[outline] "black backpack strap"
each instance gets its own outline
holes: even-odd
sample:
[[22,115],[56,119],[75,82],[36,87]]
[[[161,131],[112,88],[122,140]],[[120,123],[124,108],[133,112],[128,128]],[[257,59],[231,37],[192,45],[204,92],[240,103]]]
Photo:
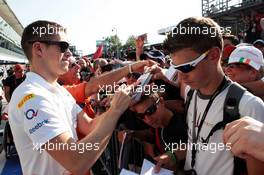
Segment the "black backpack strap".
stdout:
[[[239,104],[242,97],[246,90],[245,88],[244,88],[240,85],[236,83],[232,83],[229,88],[225,99],[223,113],[223,121],[222,121],[218,123],[212,128],[207,137],[204,141],[203,139],[203,143],[207,143],[209,142],[209,138],[218,130],[222,129],[229,123],[240,118],[239,108]],[[239,175],[243,174],[247,172],[246,166],[246,162],[244,160],[237,157],[234,157],[234,175]]]
[[200,138],[202,139],[202,143],[208,143],[210,138],[214,133],[215,132],[218,130],[222,129],[223,127],[224,129],[224,121],[220,121],[222,122],[219,122],[215,125],[214,126],[211,130],[206,138],[207,139]]
[[[240,118],[239,107],[239,103],[246,89],[244,88],[240,85],[236,83],[232,83],[230,87],[229,91],[225,100],[224,107],[224,116],[223,114],[224,128],[226,124],[231,122]],[[247,173],[246,163],[245,160],[242,159],[238,157],[234,157],[234,175],[239,175]]]
[[226,124],[231,122],[240,118],[239,109],[239,103],[246,89],[241,86],[238,84],[233,82],[230,86],[227,93],[224,104],[223,115],[223,121],[217,123],[211,130],[208,135],[206,139],[203,140],[203,143],[208,143],[210,138],[216,131],[224,128]]
[[239,104],[241,99],[243,95],[246,90],[246,89],[242,87],[242,86],[235,82],[230,85],[227,95],[225,99],[224,106],[224,116],[223,114],[224,128],[226,124],[231,122],[240,118],[239,109]]

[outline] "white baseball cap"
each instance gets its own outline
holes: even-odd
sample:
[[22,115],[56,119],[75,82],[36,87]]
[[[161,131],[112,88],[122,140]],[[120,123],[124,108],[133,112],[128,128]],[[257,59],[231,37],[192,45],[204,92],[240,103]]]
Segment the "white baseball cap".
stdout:
[[240,63],[247,64],[254,68],[254,69],[259,70],[264,64],[263,55],[261,51],[253,46],[239,46],[241,47],[237,47],[231,54],[228,61],[228,64],[233,63]]

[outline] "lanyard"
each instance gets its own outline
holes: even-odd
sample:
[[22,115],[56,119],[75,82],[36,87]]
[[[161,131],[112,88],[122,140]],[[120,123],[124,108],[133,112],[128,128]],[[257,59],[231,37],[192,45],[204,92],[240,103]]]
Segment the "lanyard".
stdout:
[[197,118],[197,93],[196,91],[194,102],[194,117],[192,135],[192,143],[193,141],[192,148],[192,158],[191,162],[192,170],[195,164],[196,155],[197,149],[196,151],[196,146],[200,132],[202,128],[204,122],[208,112],[215,98],[232,82],[225,77],[224,78],[221,83],[218,87],[217,89],[211,97],[207,105],[203,114],[200,122],[198,126],[198,131],[196,136],[196,131],[195,127]]
[[162,145],[161,144],[159,134],[159,130],[157,127],[155,130],[155,141],[158,148],[161,153],[164,153],[164,150]]

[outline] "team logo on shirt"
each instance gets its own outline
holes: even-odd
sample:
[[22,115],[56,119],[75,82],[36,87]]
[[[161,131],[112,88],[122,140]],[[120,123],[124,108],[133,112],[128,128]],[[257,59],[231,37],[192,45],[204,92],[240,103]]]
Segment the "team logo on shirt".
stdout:
[[33,128],[29,129],[29,133],[32,134],[42,127],[43,126],[49,123],[49,120],[48,119],[44,119],[43,121],[37,123]]
[[29,120],[30,120],[37,116],[38,112],[38,110],[34,111],[36,110],[30,109],[26,111],[25,114],[26,118]]
[[25,103],[31,99],[35,97],[35,94],[29,94],[25,96],[20,100],[20,101],[17,106],[19,109],[24,106]]

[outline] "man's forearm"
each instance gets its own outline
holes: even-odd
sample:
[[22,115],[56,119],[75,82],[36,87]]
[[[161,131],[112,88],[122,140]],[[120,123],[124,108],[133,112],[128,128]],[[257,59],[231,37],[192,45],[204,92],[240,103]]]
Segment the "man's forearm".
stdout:
[[[52,143],[65,143],[68,145],[75,145],[79,149],[81,145],[81,148],[85,150],[81,152],[74,150],[58,150],[56,151],[52,150],[48,150],[49,154],[53,157],[67,169],[74,174],[83,174],[89,170],[100,156],[104,150],[110,138],[120,115],[120,112],[115,110],[109,109],[108,112],[101,115],[101,119],[97,121],[96,125],[95,125],[93,130],[86,136],[82,139],[76,142],[71,138],[69,134],[65,133],[61,135],[56,137],[49,142]],[[87,151],[87,144],[89,149]],[[56,152],[59,151],[60,153]]]
[[8,102],[10,102],[11,97],[10,96],[10,87],[6,86],[4,86],[4,94],[7,101]]
[[[64,132],[49,140],[53,145],[58,143],[63,144],[70,145],[70,148],[75,145],[75,149],[60,149],[52,150],[46,149],[51,156],[63,166],[74,174],[84,174],[95,162],[99,157],[105,148],[110,138],[120,116],[128,107],[131,102],[131,99],[128,95],[128,88],[118,90],[111,101],[111,106],[108,111],[102,114],[96,121],[95,125],[90,126],[89,123],[91,121],[87,115],[81,115],[84,113],[82,112],[77,115],[77,127],[81,127],[81,131],[86,131],[85,127],[93,127],[93,130],[89,131],[89,134],[82,139],[78,141],[74,140],[69,132]],[[83,122],[87,121],[88,123],[83,125],[80,123],[79,117],[81,117],[84,116],[82,121]],[[45,149],[48,143],[46,143],[44,148]],[[81,148],[82,152],[77,151]],[[78,150],[75,150],[77,146]]]
[[262,138],[260,137],[264,135],[264,127],[262,130],[262,134],[261,132],[260,135],[255,135],[256,137],[256,140],[259,140],[259,142],[252,142],[252,141],[248,143],[247,144],[246,154],[247,154],[263,162],[264,162],[264,141],[260,140],[262,139],[257,139],[258,138]]
[[10,95],[9,94],[5,94],[6,101],[9,102],[10,102]]
[[143,52],[143,48],[136,48],[136,58],[138,62],[140,60],[140,56]]
[[78,116],[77,119],[77,130],[82,134],[86,136],[87,135],[91,133],[91,131],[93,131],[98,124],[104,120],[104,116],[106,115],[100,115],[92,119],[87,115],[86,114],[83,110],[80,115],[81,115],[83,116]]
[[258,81],[249,82],[245,83],[242,83],[243,87],[244,85],[245,87],[250,89],[254,95],[259,96],[264,96],[264,92],[263,90],[264,86],[264,82],[262,80],[258,80]]
[[107,73],[93,79],[88,82],[85,88],[85,96],[87,97],[91,95],[91,94],[98,93],[99,89],[103,88],[104,85],[111,85],[115,82],[119,81],[122,78],[126,76],[130,72],[129,67],[130,67],[132,72],[135,71],[139,72],[143,72],[145,66],[151,66],[157,63],[153,62],[155,61],[146,60],[144,61],[139,61],[124,67],[119,69],[112,72]]
[[125,67],[119,69],[112,72],[107,73],[102,75],[98,77],[96,77],[88,82],[87,83],[85,89],[85,96],[87,97],[93,94],[98,92],[101,86],[102,88],[105,85],[113,85],[115,81],[116,82],[120,80],[120,79],[126,76],[129,72],[129,66],[125,66]]
[[264,174],[264,162],[262,162],[252,157],[248,157],[250,158],[247,158],[246,163],[247,161],[247,167],[248,175],[257,175]]
[[78,142],[79,143],[90,143],[94,144],[98,143],[99,147],[97,151],[93,151],[91,152],[87,151],[82,154],[78,154],[80,157],[80,165],[81,169],[87,167],[87,158],[91,158],[91,165],[99,158],[101,154],[104,150],[108,142],[111,137],[112,133],[115,128],[118,119],[118,115],[121,115],[117,113],[114,111],[110,110],[98,117],[101,118],[97,120],[96,125],[94,125],[94,128],[89,135],[88,135]]

